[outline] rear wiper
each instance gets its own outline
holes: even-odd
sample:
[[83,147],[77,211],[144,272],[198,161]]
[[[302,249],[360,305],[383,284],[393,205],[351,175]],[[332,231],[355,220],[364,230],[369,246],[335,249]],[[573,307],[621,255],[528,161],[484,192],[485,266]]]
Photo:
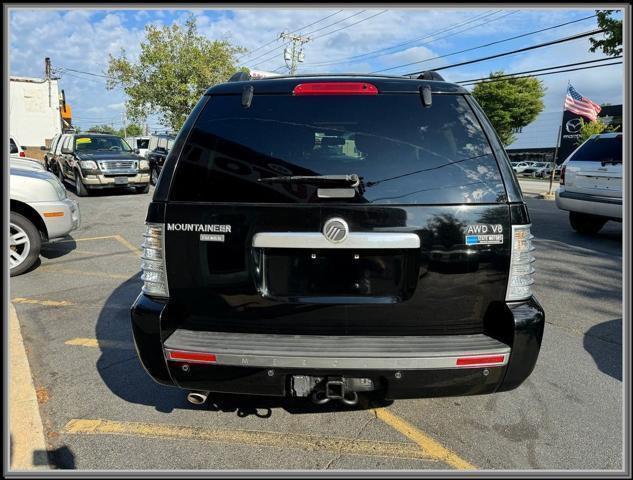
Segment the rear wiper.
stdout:
[[356,187],[360,185],[360,177],[356,174],[349,174],[347,175],[332,175],[310,176],[282,176],[262,178],[258,179],[258,182],[275,183],[301,183],[322,186],[343,186]]

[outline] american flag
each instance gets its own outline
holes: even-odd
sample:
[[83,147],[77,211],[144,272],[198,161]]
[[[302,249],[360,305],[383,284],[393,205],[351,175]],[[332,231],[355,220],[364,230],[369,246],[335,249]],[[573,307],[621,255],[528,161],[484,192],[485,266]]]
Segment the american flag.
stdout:
[[599,113],[601,111],[601,107],[587,98],[579,94],[570,84],[568,88],[565,100],[565,109],[588,118],[592,121],[596,120]]

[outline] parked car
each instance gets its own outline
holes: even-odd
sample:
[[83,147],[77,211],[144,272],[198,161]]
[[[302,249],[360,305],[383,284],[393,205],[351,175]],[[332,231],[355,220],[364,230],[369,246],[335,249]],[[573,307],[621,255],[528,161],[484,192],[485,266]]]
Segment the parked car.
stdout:
[[169,134],[156,134],[151,136],[149,144],[147,156],[149,161],[150,175],[150,181],[152,185],[156,185],[166,158],[173,145],[176,136]]
[[10,138],[10,156],[11,158],[16,157],[26,157],[26,153],[25,153],[24,149],[13,135],[11,135]]
[[504,149],[486,116],[466,88],[445,82],[433,72],[433,80],[357,75],[284,77],[228,82],[211,87],[194,108],[182,128],[165,163],[147,212],[142,257],[142,290],[130,310],[136,350],[147,372],[158,382],[187,390],[190,403],[203,403],[210,392],[303,397],[321,405],[331,400],[353,404],[366,392],[386,398],[480,394],[514,389],[530,375],[538,358],[545,316],[531,289],[534,269],[528,209]]
[[92,133],[85,134],[63,134],[57,142],[55,149],[49,158],[48,168],[57,175],[62,182],[70,181],[74,184],[77,195],[82,196],[88,195],[94,190],[118,187],[132,187],[139,193],[147,193],[149,189],[149,162],[143,158],[121,138],[115,135]]
[[[551,163],[546,166],[541,167],[536,170],[532,173],[533,177],[544,178],[549,178],[552,172]],[[557,165],[554,170],[554,177],[557,178],[560,176],[561,166]]]
[[147,154],[149,146],[150,136],[139,136],[137,137],[126,137],[125,140],[132,148],[138,150],[139,155],[147,159]]
[[44,156],[44,164],[47,171],[52,171],[50,165],[55,153],[58,149],[59,143],[62,138],[62,133],[54,135],[49,148],[43,147],[42,146],[42,150],[45,151]]
[[622,222],[622,175],[623,137],[622,133],[606,133],[592,136],[570,154],[563,164],[560,179],[560,187],[556,193],[556,201],[558,208],[569,211],[569,220],[573,229],[580,233],[597,233],[608,220]]
[[80,211],[76,202],[68,198],[64,187],[56,176],[41,169],[25,168],[11,160],[10,167],[10,221],[9,244],[9,263],[11,276],[22,274],[31,268],[39,257],[42,243],[64,236],[78,227],[80,223]]
[[533,164],[533,162],[520,162],[512,166],[512,169],[518,174],[519,174],[523,173],[526,169],[531,168]]
[[521,175],[526,176],[537,177],[536,173],[542,169],[547,167],[549,165],[545,162],[532,162],[531,164],[521,170]]

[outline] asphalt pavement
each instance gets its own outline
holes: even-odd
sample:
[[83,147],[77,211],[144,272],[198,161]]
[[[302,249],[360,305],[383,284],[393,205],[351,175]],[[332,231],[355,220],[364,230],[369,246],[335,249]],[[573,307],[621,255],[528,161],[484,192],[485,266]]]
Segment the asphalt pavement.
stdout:
[[482,396],[403,400],[371,406],[315,405],[302,400],[213,395],[208,405],[199,407],[188,404],[182,391],[154,383],[141,367],[132,343],[129,308],[141,288],[138,256],[150,194],[118,193],[79,198],[83,225],[67,239],[47,246],[36,269],[11,280],[11,299],[16,308],[32,373],[51,461],[55,468],[100,469],[424,469],[621,469],[623,448],[622,327],[622,226],[610,221],[598,235],[584,237],[572,231],[565,212],[559,211],[552,201],[528,199],[536,241],[537,273],[534,291],[545,310],[547,322],[539,361],[531,377],[515,391]]

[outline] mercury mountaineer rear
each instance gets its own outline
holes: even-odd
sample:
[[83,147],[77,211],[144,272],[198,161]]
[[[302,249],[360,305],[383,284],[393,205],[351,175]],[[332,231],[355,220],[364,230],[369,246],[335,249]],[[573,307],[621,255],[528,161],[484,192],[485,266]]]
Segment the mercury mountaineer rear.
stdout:
[[210,88],[192,111],[169,154],[147,214],[142,258],[143,288],[131,310],[134,339],[142,364],[156,381],[188,390],[190,400],[201,404],[210,392],[306,397],[319,404],[335,399],[353,405],[364,391],[389,399],[489,393],[517,388],[532,372],[540,349],[545,314],[530,290],[534,273],[529,213],[503,147],[482,111],[464,88],[437,79],[347,75],[343,76],[301,76],[227,82]]

